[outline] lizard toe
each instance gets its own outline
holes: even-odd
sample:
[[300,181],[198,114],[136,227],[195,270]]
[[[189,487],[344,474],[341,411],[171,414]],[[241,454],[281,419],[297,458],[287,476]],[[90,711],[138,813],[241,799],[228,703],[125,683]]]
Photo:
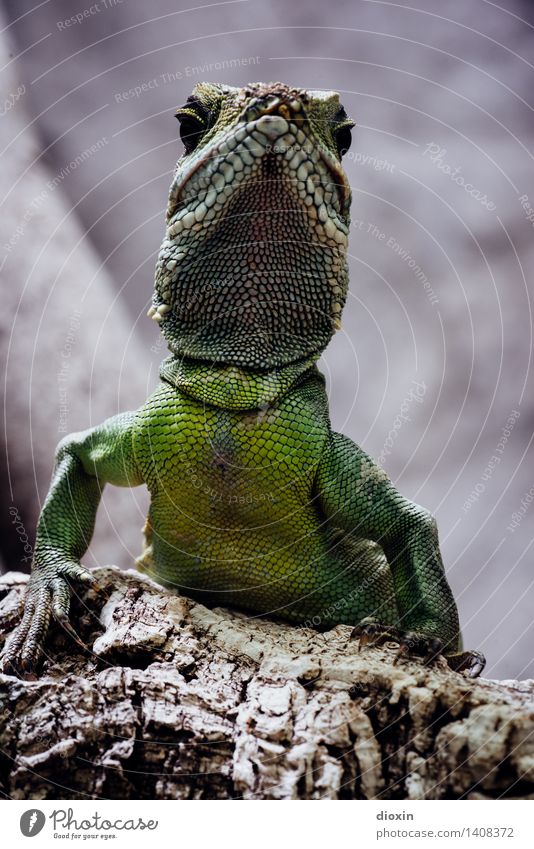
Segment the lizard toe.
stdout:
[[358,625],[353,628],[350,637],[359,639],[360,648],[367,645],[381,645],[385,642],[392,641],[400,642],[402,638],[402,634],[398,628],[380,622],[371,617],[367,617],[361,621]]
[[4,647],[0,656],[0,670],[3,674],[16,675],[21,671],[21,652],[29,633],[35,609],[35,604],[33,598],[28,598],[25,607],[22,619],[18,626],[8,639]]
[[479,676],[483,670],[486,664],[485,656],[481,652],[475,651],[464,651],[444,656],[451,669],[458,672],[464,672],[470,678],[475,678]]
[[63,629],[74,641],[77,645],[85,650],[87,647],[72,626],[69,619],[70,603],[70,593],[68,585],[64,579],[60,578],[56,578],[52,583],[52,613],[56,621]]

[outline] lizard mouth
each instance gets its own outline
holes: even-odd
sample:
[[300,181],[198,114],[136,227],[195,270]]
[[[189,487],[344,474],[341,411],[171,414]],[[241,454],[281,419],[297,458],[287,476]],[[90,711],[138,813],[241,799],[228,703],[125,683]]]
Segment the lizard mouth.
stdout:
[[237,124],[226,134],[194,160],[175,186],[170,198],[167,219],[169,237],[173,238],[191,229],[195,234],[217,219],[220,212],[227,209],[230,196],[241,191],[244,186],[262,181],[266,160],[277,164],[283,193],[293,195],[296,202],[307,210],[311,229],[316,231],[320,240],[322,235],[338,244],[346,243],[348,210],[350,203],[350,188],[342,168],[329,151],[321,147],[304,132],[302,123],[289,122],[280,115],[263,115],[254,121]]

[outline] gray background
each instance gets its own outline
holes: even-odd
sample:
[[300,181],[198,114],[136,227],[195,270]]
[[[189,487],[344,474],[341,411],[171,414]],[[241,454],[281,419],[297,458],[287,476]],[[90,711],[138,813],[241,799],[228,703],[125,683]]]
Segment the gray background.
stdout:
[[[519,199],[526,194],[534,207],[533,118],[533,11],[531,3],[509,2],[504,7],[482,0],[402,4],[377,0],[306,2],[244,0],[207,4],[100,0],[95,4],[66,2],[4,2],[2,56],[0,268],[2,276],[1,348],[7,367],[3,463],[5,475],[0,521],[4,569],[19,569],[46,488],[61,427],[74,431],[141,403],[156,380],[158,363],[165,354],[154,323],[145,318],[171,172],[181,149],[173,111],[201,78],[238,85],[257,80],[280,80],[303,87],[337,89],[358,125],[346,167],[353,189],[353,228],[350,242],[351,290],[341,329],[325,354],[333,423],[382,462],[401,491],[436,513],[448,576],[458,600],[466,644],[486,652],[490,677],[534,677],[533,581],[534,477],[532,464],[531,313],[534,232]],[[138,552],[146,502],[143,491],[108,491],[87,564],[113,561],[127,567]],[[514,410],[520,413],[499,452],[502,431]],[[462,180],[487,199],[485,205],[460,185]],[[66,19],[85,11],[82,21],[67,25]]]

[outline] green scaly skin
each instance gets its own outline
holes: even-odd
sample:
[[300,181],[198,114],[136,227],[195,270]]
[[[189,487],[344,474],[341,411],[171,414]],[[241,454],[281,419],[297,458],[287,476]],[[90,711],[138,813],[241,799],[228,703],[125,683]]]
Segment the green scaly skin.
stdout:
[[140,410],[116,416],[99,427],[68,437],[59,444],[51,486],[38,525],[34,562],[22,621],[1,656],[4,670],[28,673],[35,669],[52,615],[75,637],[69,622],[70,583],[94,581],[79,562],[90,541],[103,486],[147,486],[152,497],[139,566],[162,584],[208,604],[226,605],[323,629],[346,622],[363,641],[399,640],[401,652],[419,653],[430,659],[442,651],[452,667],[477,676],[485,663],[479,652],[462,652],[457,609],[442,566],[435,521],[427,511],[400,495],[380,468],[349,439],[331,430],[324,381],[315,363],[338,326],[347,291],[347,245],[351,192],[340,163],[353,126],[334,92],[305,91],[280,84],[255,84],[242,89],[200,83],[178,114],[185,153],[178,162],[169,197],[165,237],[159,255],[150,317],[159,323],[172,355],[161,365],[161,383]]

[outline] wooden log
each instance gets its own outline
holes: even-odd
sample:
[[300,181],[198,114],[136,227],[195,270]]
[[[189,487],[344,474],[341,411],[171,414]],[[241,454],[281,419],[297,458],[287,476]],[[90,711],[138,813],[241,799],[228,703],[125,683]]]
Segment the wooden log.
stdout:
[[[417,659],[395,663],[396,645],[360,648],[344,624],[324,633],[220,609],[212,609],[162,589],[138,573],[109,567],[95,572],[108,600],[90,590],[73,595],[73,624],[89,649],[81,649],[57,626],[52,626],[41,676],[33,680],[0,676],[0,787],[5,796],[20,799],[134,798],[139,799],[450,799],[534,798],[534,681],[473,681],[451,671],[441,658],[430,669]],[[27,575],[11,572],[0,580],[0,637],[10,633],[20,614]]]

